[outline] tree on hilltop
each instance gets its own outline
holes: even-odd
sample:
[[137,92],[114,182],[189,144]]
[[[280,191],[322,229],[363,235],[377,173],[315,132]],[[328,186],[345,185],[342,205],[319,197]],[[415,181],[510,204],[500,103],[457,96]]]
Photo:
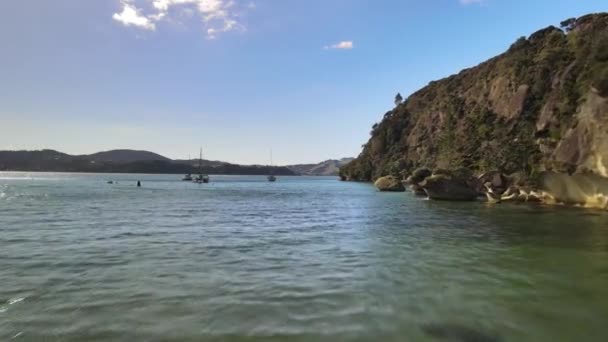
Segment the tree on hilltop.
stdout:
[[403,98],[399,92],[395,97],[394,104],[395,102],[395,106],[399,106],[403,101]]

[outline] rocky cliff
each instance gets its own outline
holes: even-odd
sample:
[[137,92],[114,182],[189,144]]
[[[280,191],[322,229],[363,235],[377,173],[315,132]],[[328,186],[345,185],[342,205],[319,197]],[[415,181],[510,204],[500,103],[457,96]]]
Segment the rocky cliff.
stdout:
[[608,177],[608,12],[565,20],[559,28],[551,26],[516,41],[506,52],[475,67],[438,81],[434,81],[385,114],[381,122],[373,126],[370,140],[364,145],[362,153],[351,163],[341,168],[340,175],[347,180],[371,181],[385,175],[402,176],[420,167],[447,169],[467,168],[479,173],[496,169],[506,174],[517,172],[532,176],[548,171],[590,174]]

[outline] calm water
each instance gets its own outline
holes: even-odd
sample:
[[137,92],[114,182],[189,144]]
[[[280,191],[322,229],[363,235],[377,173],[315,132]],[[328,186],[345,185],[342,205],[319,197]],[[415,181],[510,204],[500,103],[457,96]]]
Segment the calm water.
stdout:
[[[482,203],[447,203],[424,201],[407,194],[379,194],[369,184],[343,183],[331,178],[280,177],[276,184],[267,183],[263,177],[212,177],[213,184],[201,185],[179,182],[179,176],[89,175],[0,173],[0,340],[39,341],[343,341],[608,341],[608,213],[584,210],[513,205],[490,206]],[[144,187],[136,189],[135,180],[141,179]],[[118,180],[118,185],[105,184],[108,179]]]

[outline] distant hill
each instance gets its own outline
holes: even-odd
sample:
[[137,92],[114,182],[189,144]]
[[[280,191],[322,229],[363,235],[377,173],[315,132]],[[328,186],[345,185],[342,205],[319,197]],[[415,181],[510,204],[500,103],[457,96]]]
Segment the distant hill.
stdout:
[[327,160],[317,164],[305,164],[293,165],[287,166],[290,170],[296,173],[301,175],[316,176],[331,176],[338,175],[340,167],[344,166],[352,161],[355,158],[344,158],[337,160]]
[[[36,171],[59,172],[85,172],[108,173],[142,173],[165,174],[182,174],[198,172],[198,160],[185,161],[181,160],[173,160],[152,152],[127,150],[116,150],[97,153],[89,155],[71,155],[53,150],[43,150],[39,151],[0,151],[0,171]],[[252,165],[239,165],[222,162],[203,160],[202,171],[207,174],[248,175],[298,175],[286,167],[276,167]]]
[[120,150],[113,150],[95,153],[95,154],[79,156],[81,157],[98,162],[127,163],[142,161],[170,161],[172,160],[163,156],[152,152],[146,151],[132,150],[122,149]]
[[[202,163],[203,167],[217,167],[225,165],[230,165],[230,163],[221,161],[209,160],[202,159]],[[185,159],[181,159],[179,160],[173,160],[174,163],[178,163],[192,165],[198,167],[199,163],[199,159],[191,159],[189,160]]]

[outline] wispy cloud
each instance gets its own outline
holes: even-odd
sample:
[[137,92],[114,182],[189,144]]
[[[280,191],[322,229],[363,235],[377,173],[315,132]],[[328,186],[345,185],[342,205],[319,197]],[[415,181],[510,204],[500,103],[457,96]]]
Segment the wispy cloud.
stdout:
[[168,19],[174,14],[179,12],[187,14],[189,16],[198,15],[206,34],[207,38],[212,39],[217,38],[218,34],[231,31],[244,31],[245,27],[240,21],[243,12],[254,9],[255,5],[252,1],[242,4],[235,0],[121,0],[122,11],[113,14],[113,19],[121,23],[126,26],[132,26],[143,29],[152,30],[156,30],[156,23]]
[[459,0],[459,2],[463,5],[480,4],[484,3],[484,0]]
[[354,44],[353,41],[342,41],[335,44],[329,45],[323,48],[327,50],[332,49],[349,50],[354,48]]

